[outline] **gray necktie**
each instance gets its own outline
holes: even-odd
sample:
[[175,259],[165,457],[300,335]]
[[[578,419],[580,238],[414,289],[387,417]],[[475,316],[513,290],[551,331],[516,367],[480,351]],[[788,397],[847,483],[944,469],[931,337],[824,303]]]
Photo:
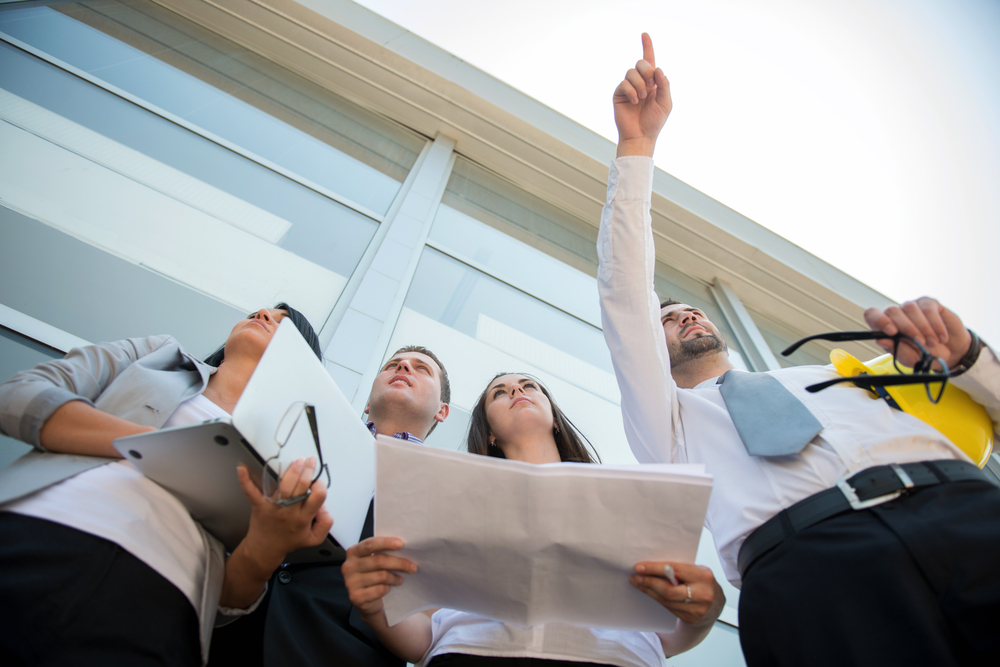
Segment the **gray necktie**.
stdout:
[[720,391],[737,430],[748,452],[754,456],[775,456],[797,454],[821,431],[822,426],[805,405],[783,386],[780,381],[765,373],[754,373],[729,370],[719,379]]

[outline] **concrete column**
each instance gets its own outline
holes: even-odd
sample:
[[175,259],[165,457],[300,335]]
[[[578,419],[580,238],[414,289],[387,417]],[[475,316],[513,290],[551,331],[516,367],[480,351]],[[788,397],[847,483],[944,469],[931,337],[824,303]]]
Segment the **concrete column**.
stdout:
[[369,375],[373,377],[375,368],[380,362],[404,300],[454,162],[454,140],[440,135],[435,138],[395,216],[383,225],[390,225],[381,240],[370,265],[365,272],[324,353],[326,367],[345,395],[360,411],[367,397],[367,386],[360,392],[362,379]]

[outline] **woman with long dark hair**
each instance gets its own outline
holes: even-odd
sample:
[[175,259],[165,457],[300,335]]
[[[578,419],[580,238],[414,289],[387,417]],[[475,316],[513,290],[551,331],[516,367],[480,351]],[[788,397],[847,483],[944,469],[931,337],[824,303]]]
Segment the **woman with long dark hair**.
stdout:
[[[471,667],[538,664],[545,667],[560,665],[614,665],[624,667],[661,666],[663,657],[683,652],[702,640],[720,614],[725,598],[709,568],[672,562],[679,585],[667,583],[663,563],[639,563],[630,582],[665,606],[680,619],[675,633],[628,632],[550,623],[532,628],[523,628],[460,611],[444,609],[416,614],[389,628],[381,601],[391,586],[402,583],[402,574],[417,570],[411,561],[386,553],[403,547],[400,539],[375,536],[349,549],[343,572],[351,600],[385,646],[402,658],[431,667]],[[589,442],[563,413],[542,383],[529,374],[505,373],[492,378],[473,410],[466,449],[472,453],[534,463],[573,462],[592,463],[600,461]]]
[[226,561],[222,545],[195,522],[177,499],[124,461],[111,444],[116,438],[229,416],[281,320],[289,317],[320,357],[316,334],[303,316],[285,303],[275,308],[257,310],[235,324],[224,345],[205,364],[189,354],[170,335],[131,339],[72,349],[65,357],[22,372],[0,386],[0,432],[37,447],[5,470],[0,492],[0,635],[0,664],[62,664],[197,665],[204,661],[217,608],[235,615],[249,612],[261,595],[268,577],[289,551],[321,542],[333,522],[324,509],[325,485],[313,482],[314,459],[295,461],[280,483],[283,498],[313,493],[302,502],[287,506],[268,502],[242,469],[235,471],[252,504],[249,534]]
[[507,459],[503,446],[492,432],[487,415],[487,402],[491,405],[495,400],[489,395],[491,391],[496,392],[500,386],[506,387],[508,383],[500,380],[509,376],[511,384],[519,384],[523,390],[537,390],[543,394],[551,407],[552,419],[552,431],[559,462],[600,463],[600,458],[589,441],[575,426],[557,405],[544,385],[534,377],[527,374],[518,374],[502,372],[495,375],[479,398],[472,412],[467,440],[467,452]]

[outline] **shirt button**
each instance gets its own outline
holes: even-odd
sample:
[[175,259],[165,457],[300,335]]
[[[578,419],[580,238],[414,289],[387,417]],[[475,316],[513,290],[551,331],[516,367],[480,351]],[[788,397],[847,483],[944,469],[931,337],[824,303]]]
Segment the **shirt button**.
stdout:
[[286,570],[283,570],[278,573],[277,580],[282,584],[287,584],[291,582],[292,576],[290,572]]

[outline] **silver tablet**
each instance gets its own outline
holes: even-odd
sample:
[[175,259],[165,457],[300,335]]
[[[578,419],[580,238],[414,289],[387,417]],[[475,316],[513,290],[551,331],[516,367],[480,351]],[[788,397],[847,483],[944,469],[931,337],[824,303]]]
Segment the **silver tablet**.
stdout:
[[[232,551],[247,534],[251,513],[251,506],[239,484],[236,473],[237,466],[242,463],[246,466],[254,482],[260,487],[264,462],[227,418],[198,424],[176,427],[118,439],[114,443],[115,448],[144,474],[175,496],[188,510],[192,518],[223,543],[227,551]],[[296,551],[286,556],[286,562],[307,562],[344,559],[345,552],[330,535],[321,545]]]

